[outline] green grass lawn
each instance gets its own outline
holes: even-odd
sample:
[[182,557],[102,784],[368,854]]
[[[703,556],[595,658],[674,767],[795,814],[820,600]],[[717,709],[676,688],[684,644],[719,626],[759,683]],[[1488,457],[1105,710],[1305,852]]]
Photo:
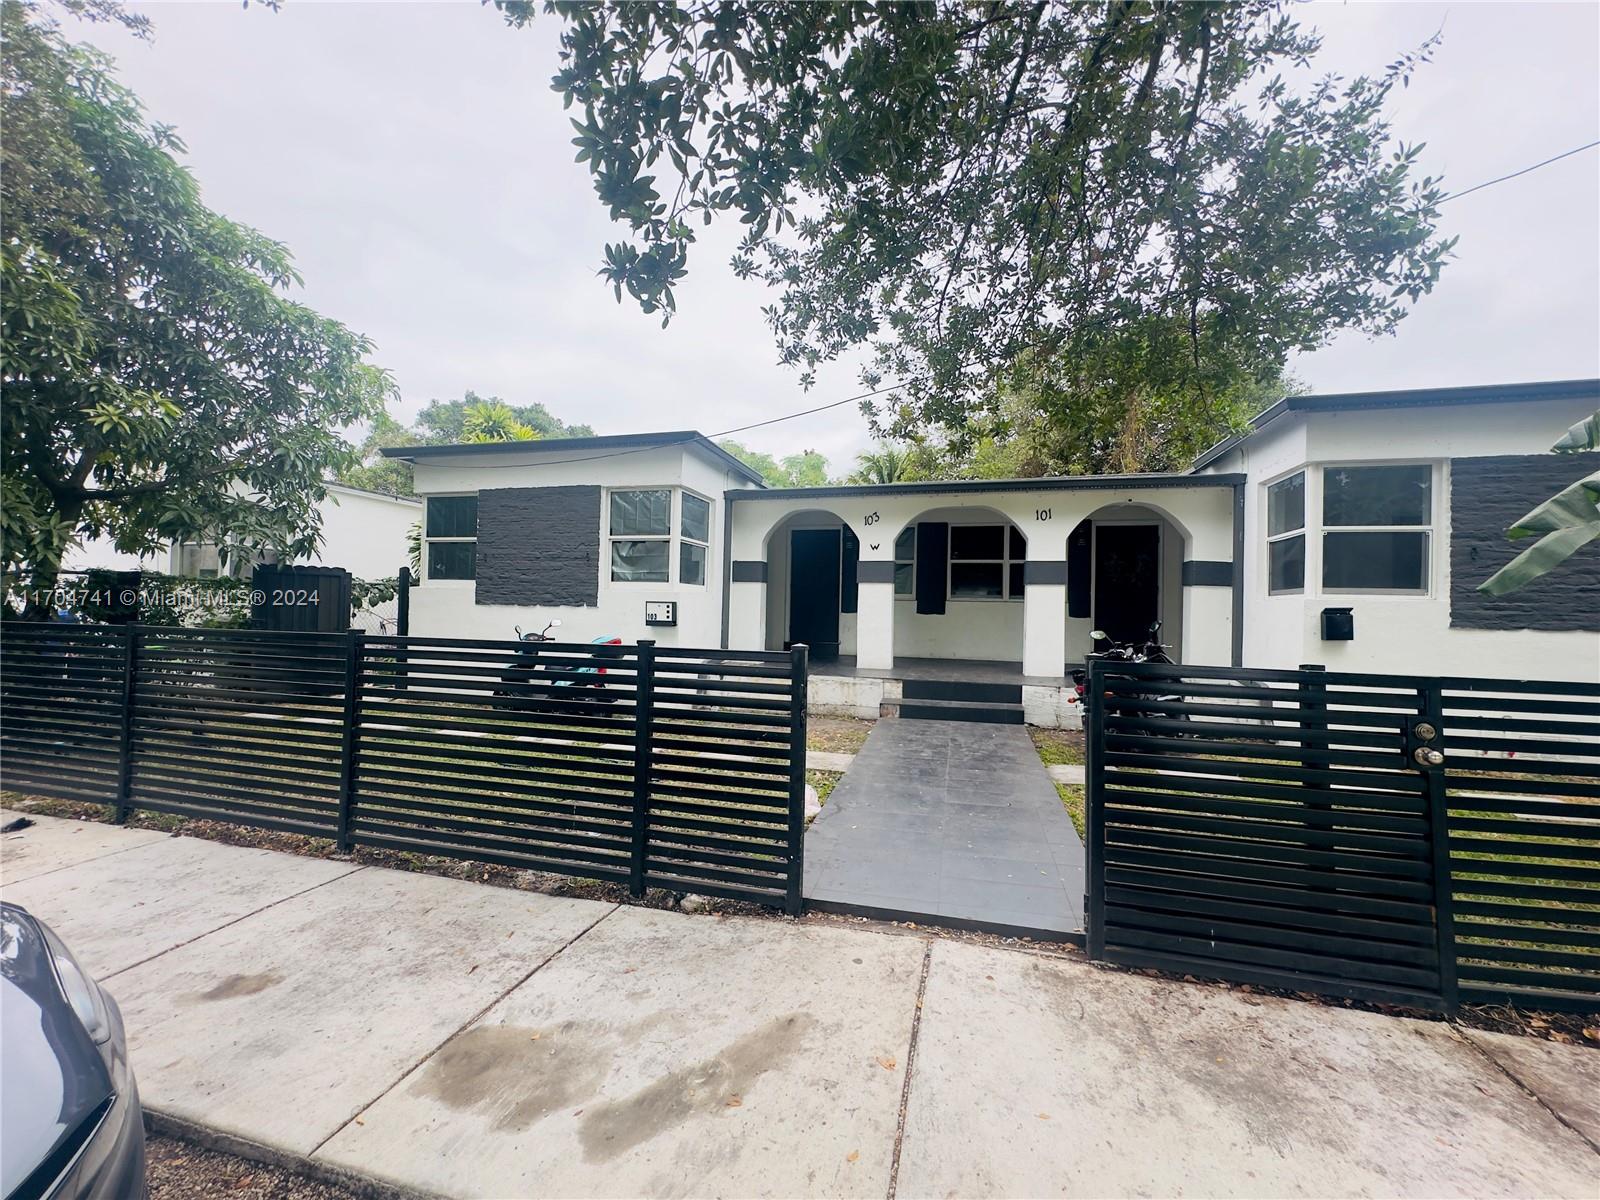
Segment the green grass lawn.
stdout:
[[1055,783],[1055,787],[1079,837],[1083,839],[1086,835],[1085,796],[1085,789],[1079,785]]
[[1085,735],[1080,731],[1074,731],[1030,727],[1028,731],[1044,765],[1082,765],[1086,762],[1085,753]]

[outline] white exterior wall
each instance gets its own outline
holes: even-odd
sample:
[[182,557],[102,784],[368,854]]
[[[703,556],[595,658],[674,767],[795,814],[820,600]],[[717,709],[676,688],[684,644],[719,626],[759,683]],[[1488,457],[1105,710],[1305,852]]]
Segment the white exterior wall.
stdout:
[[[1508,631],[1450,628],[1450,458],[1545,453],[1567,428],[1594,410],[1598,399],[1290,413],[1274,421],[1205,469],[1214,472],[1246,472],[1244,664],[1277,669],[1315,662],[1334,670],[1389,672],[1403,674],[1543,678],[1582,681],[1600,681],[1600,635],[1581,631]],[[1403,596],[1321,591],[1321,466],[1355,463],[1428,462],[1435,465],[1429,588],[1427,595]],[[1306,471],[1307,547],[1305,592],[1297,595],[1267,595],[1266,485],[1303,467]],[[1323,607],[1351,607],[1356,636],[1349,642],[1322,642],[1319,632]]]
[[[422,503],[329,484],[328,495],[318,506],[321,517],[321,547],[318,553],[295,562],[341,567],[363,580],[394,578],[408,561],[407,531],[422,517]],[[75,571],[102,568],[121,570],[142,569],[170,574],[174,558],[170,548],[142,556],[118,552],[109,538],[89,539],[64,557],[64,567]]]
[[[563,641],[585,642],[597,637],[619,636],[627,643],[651,637],[664,646],[715,647],[720,644],[725,553],[724,492],[752,486],[745,477],[681,445],[639,451],[544,455],[557,460],[540,464],[538,453],[478,455],[447,459],[423,458],[415,463],[414,485],[418,494],[460,495],[498,488],[597,485],[605,489],[683,487],[711,501],[711,526],[704,586],[611,581],[606,527],[608,504],[603,491],[597,515],[600,540],[598,598],[596,606],[478,605],[475,600],[476,583],[469,580],[425,580],[411,591],[411,633],[416,636],[512,638],[515,626],[538,630],[554,617],[563,621],[558,636]],[[645,625],[645,601],[676,601],[678,625],[671,627]]]
[[[949,492],[886,494],[869,491],[825,497],[786,497],[781,490],[734,502],[730,552],[734,561],[769,561],[768,583],[733,583],[729,603],[729,647],[755,649],[782,646],[788,581],[775,564],[788,556],[780,541],[788,518],[825,514],[850,527],[861,541],[861,561],[892,562],[895,538],[908,526],[924,519],[994,521],[994,513],[1017,525],[1026,537],[1029,562],[1065,562],[1067,536],[1082,519],[1168,516],[1187,533],[1187,546],[1174,542],[1167,550],[1194,560],[1232,561],[1232,488],[1177,486],[1168,488],[983,490],[969,486]],[[851,640],[841,631],[842,653],[855,652],[858,668],[889,669],[895,656],[1022,661],[1025,676],[1059,677],[1069,657],[1065,585],[1029,584],[1022,602],[948,600],[945,615],[916,615],[914,600],[894,597],[892,583],[860,583]],[[1181,586],[1181,558],[1173,558],[1173,586],[1164,590],[1174,624],[1184,631],[1183,659],[1193,663],[1228,664],[1232,652],[1231,588]]]

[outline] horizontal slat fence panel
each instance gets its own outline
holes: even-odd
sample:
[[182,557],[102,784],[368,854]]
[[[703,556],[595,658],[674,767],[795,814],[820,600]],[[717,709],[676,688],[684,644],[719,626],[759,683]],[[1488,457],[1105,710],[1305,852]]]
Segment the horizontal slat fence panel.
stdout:
[[1455,945],[1463,1000],[1600,1009],[1600,685],[1547,684],[1538,692],[1524,682],[1502,690],[1482,679],[1469,688],[1442,687],[1441,711],[1448,800]]
[[1093,955],[1120,962],[1330,994],[1448,1009],[1461,1000],[1600,1009],[1600,684],[1196,667],[1099,661],[1091,665],[1089,688],[1089,949]]
[[1441,1003],[1440,959],[1433,915],[1432,847],[1426,782],[1403,760],[1399,729],[1420,710],[1416,689],[1400,686],[1350,686],[1320,674],[1229,682],[1187,676],[1186,669],[1095,664],[1092,836],[1097,854],[1090,941],[1106,960],[1432,1007]]
[[285,831],[332,837],[337,833],[343,705],[345,642],[343,635],[185,629],[143,629],[137,638],[131,728],[130,805],[152,810]]
[[360,845],[469,859],[627,884],[635,894],[656,886],[750,900],[799,912],[803,825],[805,650],[775,654],[596,644],[409,638],[378,635],[7,624],[0,645],[4,785],[27,791],[336,838],[342,848]]
[[78,800],[114,802],[119,784],[128,634],[115,627],[59,624],[37,626],[7,625],[0,639],[0,767],[9,786]]

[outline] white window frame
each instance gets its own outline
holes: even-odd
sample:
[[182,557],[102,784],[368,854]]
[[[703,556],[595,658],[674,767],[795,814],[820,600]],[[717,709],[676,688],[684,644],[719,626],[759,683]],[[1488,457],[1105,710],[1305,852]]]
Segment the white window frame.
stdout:
[[[988,520],[949,523],[950,540],[946,548],[946,602],[961,602],[1000,603],[1021,602],[1024,593],[1012,594],[1011,583],[1011,568],[1014,563],[1026,563],[1025,551],[1022,560],[1011,556],[1011,535],[1014,527],[1011,523]],[[976,565],[999,564],[1002,569],[1002,593],[998,596],[981,596],[955,595],[953,588],[953,570],[957,562],[953,550],[954,531],[958,528],[996,528],[1002,530],[1002,557],[998,559],[960,559],[960,565]]]
[[[1316,501],[1317,527],[1317,552],[1316,577],[1320,595],[1369,595],[1402,598],[1430,598],[1434,593],[1434,575],[1436,570],[1438,509],[1441,486],[1439,463],[1427,460],[1360,460],[1327,462],[1316,465],[1318,487]],[[1325,518],[1326,472],[1331,471],[1379,467],[1420,467],[1428,469],[1428,523],[1404,525],[1327,525]],[[1329,533],[1420,533],[1424,535],[1424,561],[1420,588],[1378,588],[1328,587],[1325,582],[1325,542]],[[1308,558],[1306,570],[1312,569]]]
[[[1310,527],[1312,499],[1310,488],[1313,468],[1308,465],[1295,468],[1262,485],[1261,498],[1261,518],[1264,535],[1264,572],[1267,595],[1272,596],[1297,596],[1306,594],[1312,574],[1311,551],[1312,536]],[[1271,489],[1298,476],[1302,476],[1302,518],[1299,527],[1275,534],[1271,533]],[[1302,582],[1300,588],[1274,588],[1272,584],[1272,545],[1296,538],[1302,539]]]
[[[683,587],[708,587],[714,566],[711,550],[716,532],[717,506],[711,498],[693,489],[674,484],[634,484],[605,487],[601,517],[604,547],[603,580],[608,588],[655,589]],[[669,496],[669,519],[667,534],[613,535],[610,530],[611,499],[613,495],[634,492],[667,492]],[[612,576],[612,543],[616,541],[665,541],[668,546],[667,578],[663,580],[620,580]],[[690,494],[708,505],[706,541],[684,536],[683,531],[683,497]],[[681,553],[684,544],[698,546],[705,551],[705,575],[700,583],[685,583],[681,577]]]
[[[894,594],[896,601],[915,601],[916,581],[917,543],[916,524],[912,523],[904,527],[897,536],[892,547],[894,556],[893,563],[896,577],[901,566],[905,565],[911,568],[910,591],[902,592],[896,587]],[[898,549],[899,539],[909,532],[911,545],[910,558],[900,559]]]
[[429,537],[428,532],[428,502],[435,498],[444,499],[470,497],[481,501],[479,492],[475,491],[429,493],[423,497],[422,530],[422,549],[421,564],[423,571],[423,582],[455,586],[476,586],[475,572],[473,578],[434,578],[431,573],[431,556],[429,549],[432,543],[448,544],[475,543],[478,539],[475,523],[475,533],[470,537]]
[[[711,559],[710,548],[714,522],[715,507],[711,499],[689,488],[675,488],[676,496],[674,503],[677,514],[677,527],[679,531],[673,553],[669,573],[675,576],[673,582],[682,587],[693,586],[706,587],[711,571]],[[702,541],[688,536],[683,518],[683,500],[691,495],[707,505],[706,524],[706,538]],[[681,577],[683,545],[698,546],[703,552],[702,577],[698,583],[684,582]]]

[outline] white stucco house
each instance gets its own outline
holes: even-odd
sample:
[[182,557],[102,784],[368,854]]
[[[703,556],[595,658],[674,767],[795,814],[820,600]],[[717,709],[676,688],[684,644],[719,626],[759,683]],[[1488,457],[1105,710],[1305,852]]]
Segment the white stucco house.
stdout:
[[[423,518],[423,502],[329,482],[326,498],[319,503],[322,543],[318,555],[296,561],[344,568],[360,580],[392,579],[408,561],[408,531]],[[119,552],[108,539],[91,539],[68,553],[62,565],[69,570],[109,569],[120,570],[144,569],[184,577],[249,576],[253,563],[221,562],[216,543],[171,543],[166,549],[143,557]]]
[[1089,652],[1091,628],[1132,639],[1156,621],[1178,662],[1418,673],[1600,680],[1600,546],[1592,546],[1526,592],[1492,601],[1475,586],[1516,553],[1503,532],[1519,515],[1594,467],[1595,456],[1553,455],[1547,448],[1573,423],[1600,406],[1600,380],[1288,398],[1261,415],[1248,433],[1213,448],[1185,473],[767,490],[751,470],[694,431],[494,444],[395,448],[384,453],[414,463],[416,492],[427,501],[424,573],[411,598],[411,634],[498,638],[560,617],[562,640],[654,638],[665,645],[777,650],[802,641],[812,649],[813,706],[875,715],[883,703],[935,716],[940,705],[962,706],[962,684],[1007,718],[1052,725],[1069,720],[1067,674]]

